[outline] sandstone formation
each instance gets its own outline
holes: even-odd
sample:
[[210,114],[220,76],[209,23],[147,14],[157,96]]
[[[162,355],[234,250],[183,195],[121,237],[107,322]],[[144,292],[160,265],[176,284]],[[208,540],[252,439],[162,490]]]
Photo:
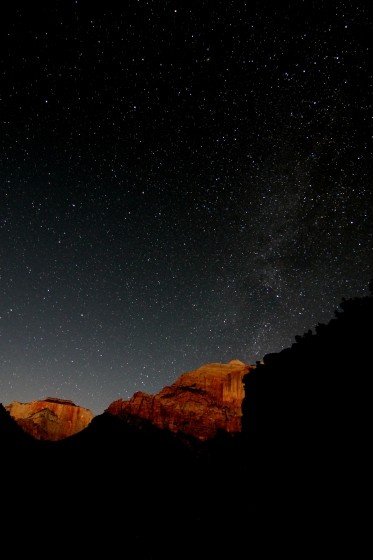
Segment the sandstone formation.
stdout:
[[90,410],[76,405],[71,401],[62,399],[48,397],[44,400],[40,400],[27,403],[14,402],[4,407],[26,433],[32,435],[35,439],[44,440],[57,441],[63,439],[79,432],[88,426],[94,415]]
[[249,373],[255,366],[246,364],[238,360],[233,360],[226,364],[216,363],[206,364],[195,370],[182,374],[175,383],[162,389],[159,393],[152,395],[137,391],[130,400],[119,399],[110,404],[107,410],[111,414],[124,417],[128,414],[150,420],[156,426],[176,432],[180,432],[191,435],[201,440],[206,440],[213,437],[221,430],[232,433],[237,433],[241,431],[242,403],[244,396],[243,376]]

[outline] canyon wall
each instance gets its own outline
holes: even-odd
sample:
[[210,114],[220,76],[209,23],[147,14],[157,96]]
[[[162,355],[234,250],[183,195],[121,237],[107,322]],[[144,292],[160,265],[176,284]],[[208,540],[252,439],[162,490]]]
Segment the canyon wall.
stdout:
[[80,431],[88,425],[94,416],[91,410],[75,405],[72,401],[49,397],[43,400],[34,401],[27,403],[14,402],[4,407],[17,422],[25,432],[40,440],[48,440],[55,441],[63,439]]
[[170,386],[164,387],[159,393],[152,395],[142,392],[137,392],[128,400],[119,399],[109,405],[107,412],[117,416],[129,414],[150,420],[156,426],[176,432],[182,432],[204,440],[214,437],[221,430],[232,433],[241,432],[242,404],[244,396],[243,376],[257,366],[248,365],[238,360],[233,360],[226,364],[218,363],[206,364],[197,369],[183,374]]

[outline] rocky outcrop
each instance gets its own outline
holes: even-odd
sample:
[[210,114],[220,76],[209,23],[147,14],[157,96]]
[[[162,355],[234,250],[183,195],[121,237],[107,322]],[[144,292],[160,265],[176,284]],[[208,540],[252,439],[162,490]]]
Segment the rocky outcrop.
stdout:
[[43,400],[34,401],[27,403],[13,402],[5,407],[11,416],[22,428],[27,433],[31,435],[36,439],[43,440],[57,441],[68,437],[79,432],[88,426],[94,416],[92,412],[88,409],[75,405],[72,401],[49,397]]
[[111,403],[107,410],[111,414],[125,417],[129,414],[149,420],[158,427],[191,435],[201,440],[206,440],[213,437],[221,430],[232,433],[237,433],[241,431],[242,403],[244,396],[243,376],[249,373],[255,366],[246,364],[238,360],[233,360],[226,364],[216,363],[206,364],[195,370],[182,374],[175,383],[162,389],[159,393],[152,395],[142,392],[136,392],[131,399],[127,400],[120,399]]

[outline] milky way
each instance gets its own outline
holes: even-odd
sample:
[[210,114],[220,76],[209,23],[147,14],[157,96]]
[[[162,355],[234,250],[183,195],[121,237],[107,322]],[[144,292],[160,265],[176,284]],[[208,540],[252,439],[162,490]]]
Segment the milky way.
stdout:
[[66,398],[99,414],[116,398],[128,398],[139,389],[154,394],[181,374],[206,363],[239,359],[250,364],[293,344],[295,336],[331,319],[343,298],[365,295],[372,276],[372,84],[371,49],[372,23],[366,2],[277,2],[162,2],[128,1],[124,7],[109,2],[96,6],[79,0],[24,6],[13,1],[1,20],[0,304],[0,402],[28,401],[51,396]]

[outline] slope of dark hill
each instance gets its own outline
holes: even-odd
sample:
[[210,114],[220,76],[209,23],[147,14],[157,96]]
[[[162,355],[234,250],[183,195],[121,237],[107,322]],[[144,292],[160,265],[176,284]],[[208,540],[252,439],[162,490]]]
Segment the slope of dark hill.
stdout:
[[12,497],[7,509],[8,519],[17,519],[17,527],[24,526],[35,535],[40,531],[49,539],[58,531],[63,539],[63,546],[80,553],[97,552],[97,547],[108,552],[124,548],[142,559],[186,557],[222,553],[226,539],[216,535],[215,528],[221,526],[229,535],[229,552],[234,555],[241,546],[241,539],[234,536],[234,531],[241,533],[249,517],[239,512],[238,506],[242,499],[241,476],[233,457],[222,462],[216,461],[218,454],[229,447],[226,438],[232,443],[230,436],[220,435],[216,444],[205,445],[197,439],[163,430],[137,417],[119,418],[107,413],[95,417],[87,428],[76,434],[60,441],[36,441],[32,453],[27,453],[7,477]]
[[317,324],[315,332],[309,331],[302,336],[296,336],[294,345],[280,352],[266,355],[251,374],[244,377],[245,395],[243,402],[243,433],[259,440],[270,438],[273,445],[307,445],[329,445],[336,440],[351,444],[357,434],[351,432],[356,429],[365,430],[369,407],[367,402],[368,374],[371,358],[373,311],[373,296],[342,300],[340,308],[328,324]]
[[292,346],[276,354],[268,354],[244,380],[244,389],[242,433],[233,435],[222,431],[206,442],[158,428],[146,420],[127,414],[117,417],[106,412],[94,418],[84,430],[61,441],[34,441],[22,432],[3,407],[0,411],[0,442],[2,454],[2,475],[12,498],[7,501],[6,519],[10,531],[14,524],[31,534],[30,547],[36,535],[60,535],[65,549],[85,554],[105,549],[105,555],[120,550],[136,551],[136,557],[145,559],[203,557],[207,556],[242,558],[252,552],[261,540],[262,552],[275,543],[277,549],[291,555],[335,549],[341,539],[346,548],[364,542],[366,515],[360,507],[368,488],[370,417],[369,365],[372,336],[373,298],[369,296],[343,301],[331,322],[296,338]]
[[119,465],[120,469],[131,469],[139,474],[141,469],[148,469],[150,463],[153,471],[175,468],[182,465],[186,466],[198,456],[198,447],[201,447],[198,441],[191,437],[182,437],[167,430],[156,427],[149,421],[127,414],[122,414],[120,418],[105,411],[103,414],[96,416],[84,430],[57,443],[53,448],[61,457],[68,456],[80,457],[93,465],[98,464],[101,468],[107,464],[112,469]]
[[361,504],[369,486],[371,464],[369,446],[371,427],[370,379],[373,314],[373,296],[343,300],[333,319],[327,324],[318,324],[315,329],[295,338],[295,343],[281,352],[267,355],[252,373],[244,378],[245,391],[242,432],[243,446],[252,451],[253,472],[258,474],[264,497],[271,505],[270,511],[276,519],[283,514],[283,504],[287,506],[286,523],[306,532],[310,539],[345,540],[346,547],[356,543],[355,535],[360,532],[359,543],[364,541],[366,521]]
[[35,448],[37,445],[35,439],[24,431],[20,426],[10,415],[1,402],[0,404],[0,444],[3,456],[8,456],[18,451]]

